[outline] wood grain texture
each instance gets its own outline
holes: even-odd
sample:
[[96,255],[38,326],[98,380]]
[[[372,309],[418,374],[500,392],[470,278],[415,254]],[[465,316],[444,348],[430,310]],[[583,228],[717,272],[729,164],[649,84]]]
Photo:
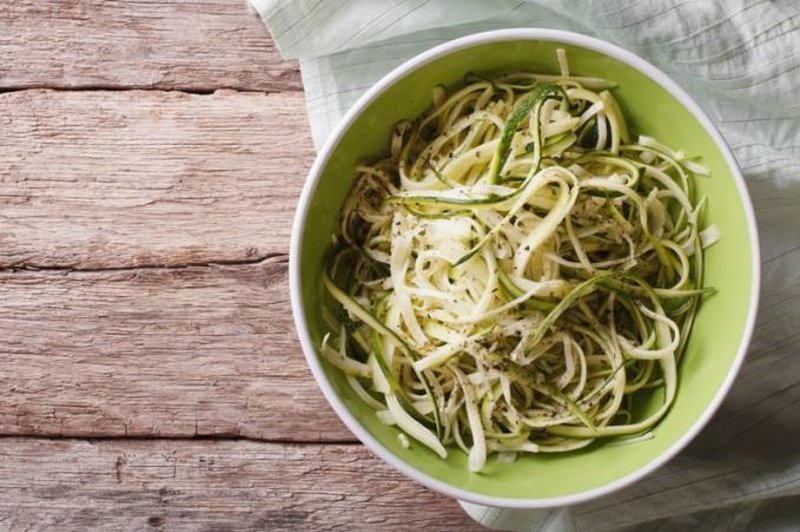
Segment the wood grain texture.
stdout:
[[292,212],[313,156],[297,64],[281,60],[263,25],[241,0],[21,0],[0,4],[0,427],[0,530],[154,530],[220,532],[244,530],[480,530],[454,503],[401,476],[361,447],[328,407],[306,367],[294,332],[288,298],[287,253]]
[[35,87],[79,88],[151,88],[206,91],[222,88],[263,91],[301,90],[301,85],[297,63],[282,60],[259,17],[247,8],[245,0],[204,0],[200,1],[162,0],[14,0],[0,4],[0,89]]
[[205,95],[158,91],[71,91],[33,90],[0,94],[0,221],[0,267],[20,266],[90,268],[117,268],[141,265],[168,265],[246,260],[288,250],[292,214],[313,155],[301,93],[260,94],[223,91]]
[[399,475],[359,445],[287,445],[234,441],[92,441],[66,440],[56,441],[8,438],[0,446],[0,528],[13,532],[26,530],[215,531],[384,530],[483,531],[459,509],[456,502],[429,491]]
[[0,435],[177,437],[226,436],[288,441],[356,441],[326,403],[307,368],[294,331],[289,302],[286,256],[279,256],[251,264],[220,266],[97,272],[65,272],[2,271],[0,279]]

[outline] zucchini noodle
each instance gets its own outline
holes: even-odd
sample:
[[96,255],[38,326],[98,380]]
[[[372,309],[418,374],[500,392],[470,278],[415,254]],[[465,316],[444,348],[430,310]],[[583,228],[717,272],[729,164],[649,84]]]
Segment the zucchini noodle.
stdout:
[[714,225],[701,231],[692,179],[710,174],[702,165],[647,136],[632,140],[622,109],[609,89],[615,85],[602,79],[571,77],[565,54],[559,50],[560,76],[521,72],[490,77],[468,74],[463,87],[449,94],[442,86],[433,89],[433,108],[414,121],[397,124],[389,145],[389,156],[361,168],[341,212],[341,223],[322,279],[332,303],[323,312],[330,329],[320,345],[320,355],[345,374],[355,394],[376,411],[382,421],[400,428],[404,447],[411,437],[443,458],[459,446],[467,455],[470,470],[480,472],[494,453],[503,463],[522,453],[565,452],[585,447],[600,437],[627,436],[634,442],[654,437],[650,431],[668,412],[678,389],[677,369],[699,300],[709,289],[702,288],[702,250],[720,237]]

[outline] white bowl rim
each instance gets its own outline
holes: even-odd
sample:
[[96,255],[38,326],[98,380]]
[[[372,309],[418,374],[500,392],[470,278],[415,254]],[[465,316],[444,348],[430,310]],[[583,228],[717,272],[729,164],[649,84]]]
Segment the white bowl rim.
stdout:
[[[760,250],[754,210],[743,178],[729,147],[709,118],[685,91],[661,71],[634,53],[599,39],[568,31],[538,28],[509,28],[478,33],[455,39],[436,46],[408,60],[388,73],[356,101],[333,131],[316,158],[303,188],[293,222],[290,247],[289,274],[292,309],[296,327],[306,360],[318,384],[329,403],[348,428],[375,454],[402,473],[427,487],[461,501],[501,508],[549,508],[576,504],[603,496],[634,483],[669,461],[692,441],[716,412],[730,389],[745,357],[755,325],[760,289]],[[692,426],[664,452],[642,467],[608,484],[573,494],[547,498],[513,498],[488,496],[463,489],[435,479],[405,463],[369,433],[350,412],[335,392],[323,370],[305,320],[300,285],[300,256],[308,211],[323,169],[338,145],[342,136],[366,107],[400,78],[434,60],[459,50],[489,43],[521,40],[554,41],[578,46],[602,53],[632,67],[647,76],[665,89],[692,113],[716,143],[735,181],[744,208],[752,251],[752,281],[748,314],[738,352],[715,396]]]

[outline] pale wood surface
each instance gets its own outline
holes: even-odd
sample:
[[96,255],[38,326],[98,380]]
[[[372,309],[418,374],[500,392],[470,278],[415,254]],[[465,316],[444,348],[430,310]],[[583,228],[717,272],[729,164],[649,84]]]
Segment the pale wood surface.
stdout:
[[270,94],[221,91],[205,95],[158,91],[72,91],[28,90],[0,94],[0,197],[4,201],[0,215],[0,266],[99,268],[237,261],[287,251],[292,213],[313,155],[301,93],[294,92]]
[[453,502],[401,476],[362,448],[329,408],[306,367],[293,327],[288,294],[287,266],[291,216],[313,156],[296,62],[282,61],[261,22],[238,0],[69,0],[26,0],[0,3],[0,530],[469,530],[477,528]]
[[[160,440],[140,441],[132,440],[112,441],[40,440],[8,438],[0,446],[0,529],[14,532],[35,529],[106,530],[143,531],[151,530],[223,532],[245,530],[259,531],[372,530],[401,531],[424,530],[469,532],[479,528],[455,504],[405,479],[358,445],[294,445],[212,440],[176,441]],[[354,490],[352,484],[357,477],[360,489]]]
[[5,344],[0,382],[0,434],[94,437],[99,436],[175,437],[231,436],[283,441],[345,441],[354,439],[326,403],[308,371],[294,331],[289,304],[286,255],[281,255],[258,262],[233,265],[180,268],[151,268],[93,272],[57,271],[0,271],[0,336]]
[[301,89],[300,76],[296,63],[282,60],[261,21],[246,5],[245,0],[68,0],[11,0],[2,2],[0,9],[0,89],[38,87],[84,88],[159,88],[189,91],[208,91],[223,87],[243,90],[280,91]]

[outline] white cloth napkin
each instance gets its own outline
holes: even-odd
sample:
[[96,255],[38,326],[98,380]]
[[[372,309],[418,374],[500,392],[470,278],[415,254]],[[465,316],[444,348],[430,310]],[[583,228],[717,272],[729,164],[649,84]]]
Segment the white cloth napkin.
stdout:
[[575,0],[249,0],[264,20],[284,57],[299,57],[314,142],[319,148],[351,104],[382,75],[413,55],[452,38],[484,30],[507,27],[542,27],[572,30],[605,39],[639,54],[667,73],[695,98],[723,133],[743,170],[756,210],[761,238],[763,277],[759,317],[748,358],[725,404],[702,434],[678,458],[635,485],[595,501],[566,508],[531,511],[499,509],[461,503],[471,517],[491,528],[519,531],[729,531],[733,530],[800,531],[800,192],[800,3],[795,0],[610,0],[594,2]]

